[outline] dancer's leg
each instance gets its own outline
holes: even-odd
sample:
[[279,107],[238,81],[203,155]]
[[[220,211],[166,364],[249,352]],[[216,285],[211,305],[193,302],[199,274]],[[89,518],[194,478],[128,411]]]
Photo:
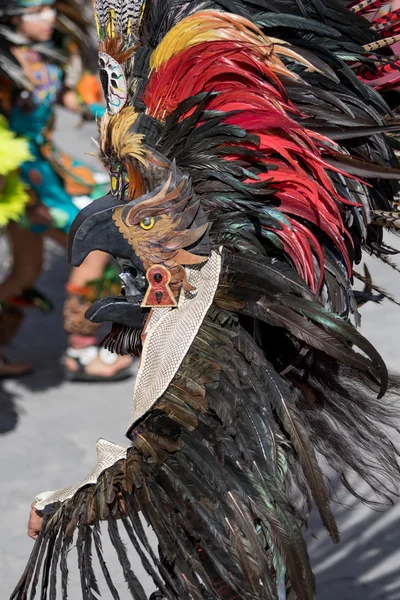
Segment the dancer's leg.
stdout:
[[71,380],[107,380],[123,378],[128,375],[128,370],[133,360],[128,356],[121,356],[113,355],[104,349],[98,350],[96,343],[96,334],[98,327],[85,319],[84,314],[95,299],[88,299],[85,295],[85,288],[88,281],[101,279],[109,261],[109,257],[101,252],[92,252],[85,260],[80,267],[73,268],[67,285],[67,289],[69,294],[64,306],[64,327],[69,334],[69,346],[64,362],[67,375]]
[[11,363],[5,360],[3,356],[2,346],[8,344],[16,333],[22,320],[22,313],[19,308],[9,307],[5,303],[10,299],[21,295],[25,289],[32,287],[35,283],[41,272],[43,260],[43,236],[34,233],[28,229],[23,229],[14,222],[9,222],[8,231],[10,243],[10,253],[13,259],[13,263],[10,273],[0,285],[0,300],[3,304],[0,315],[0,377],[16,377],[31,372],[32,366],[28,364]]
[[43,235],[34,233],[29,229],[24,229],[14,222],[10,222],[7,229],[9,234],[10,244],[10,249],[13,259],[13,265],[11,271],[4,281],[0,285],[0,302],[5,301],[13,297],[21,295],[24,290],[33,286],[41,273],[43,261]]

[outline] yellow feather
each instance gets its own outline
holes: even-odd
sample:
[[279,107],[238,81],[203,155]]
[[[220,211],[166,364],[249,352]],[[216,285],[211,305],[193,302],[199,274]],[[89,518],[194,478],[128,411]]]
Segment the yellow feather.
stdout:
[[179,52],[183,50],[205,42],[222,41],[236,41],[249,45],[249,52],[253,53],[266,62],[274,73],[292,78],[299,78],[296,74],[288,70],[279,57],[281,55],[302,64],[312,70],[317,70],[311,63],[300,56],[283,41],[265,36],[257,26],[241,16],[212,10],[198,12],[184,19],[175,25],[166,35],[151,55],[150,62],[151,69],[156,70],[163,64]]
[[110,39],[115,37],[115,26],[116,16],[115,9],[111,7],[110,14],[107,26],[107,35]]
[[146,8],[148,3],[147,2],[143,2],[141,9],[141,12],[136,24],[136,33],[138,33],[143,19]]
[[99,19],[96,11],[95,13],[95,21],[97,33],[99,40],[101,36],[101,32]]
[[184,19],[178,23],[166,34],[161,42],[151,55],[150,63],[151,69],[157,69],[165,62],[177,53],[182,50],[207,41],[234,40],[240,40],[248,43],[259,44],[268,44],[267,38],[263,35],[261,31],[249,21],[237,15],[229,15],[223,12],[208,10],[210,11],[201,11]]
[[111,142],[112,146],[117,147],[121,146],[125,137],[129,131],[136,121],[137,117],[137,113],[135,111],[132,107],[127,107],[124,111],[113,117],[112,116],[111,129]]
[[138,116],[133,107],[126,107],[121,112],[116,115],[105,114],[100,123],[100,146],[104,155],[109,156],[113,153],[119,161],[124,161],[127,157],[132,157],[138,160],[139,162],[144,163],[148,152],[143,146],[144,134],[129,133]]

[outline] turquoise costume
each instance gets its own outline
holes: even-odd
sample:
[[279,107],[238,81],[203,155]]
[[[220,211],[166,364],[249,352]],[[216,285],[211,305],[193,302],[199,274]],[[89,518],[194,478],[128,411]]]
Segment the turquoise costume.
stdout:
[[54,4],[54,0],[17,0],[16,4],[22,8],[29,8],[34,7],[40,5],[50,5]]
[[[24,111],[19,102],[14,106],[9,116],[9,126],[15,133],[23,135],[29,140],[29,148],[34,160],[24,162],[20,167],[20,177],[33,191],[39,201],[46,205],[56,227],[67,233],[78,211],[71,198],[66,192],[63,180],[55,171],[49,162],[43,157],[42,148],[46,141],[44,133],[52,117],[55,103],[61,87],[63,74],[61,68],[55,65],[43,65],[49,76],[49,82],[47,86],[39,85],[31,95],[33,109]],[[33,229],[39,232],[45,229],[46,225],[32,225]]]
[[[24,72],[26,78],[33,85],[33,89],[21,91],[17,89],[11,78],[0,77],[0,85],[7,93],[6,103],[3,96],[3,111],[8,119],[10,129],[28,140],[30,153],[33,159],[20,164],[20,175],[22,180],[33,193],[33,202],[46,206],[45,217],[42,223],[36,216],[33,224],[29,217],[31,210],[27,212],[20,222],[24,226],[29,226],[35,231],[39,233],[50,227],[55,227],[67,233],[79,210],[73,201],[71,195],[91,195],[97,187],[92,171],[77,161],[63,155],[54,148],[51,139],[51,132],[55,105],[59,97],[63,83],[64,73],[60,62],[37,51],[33,46],[23,45],[13,47],[12,52]],[[53,4],[52,0],[19,0],[18,5],[25,8],[42,4]],[[103,109],[94,104],[91,113],[100,117]],[[51,44],[42,44],[46,49],[53,50]],[[68,186],[68,181],[76,185]]]

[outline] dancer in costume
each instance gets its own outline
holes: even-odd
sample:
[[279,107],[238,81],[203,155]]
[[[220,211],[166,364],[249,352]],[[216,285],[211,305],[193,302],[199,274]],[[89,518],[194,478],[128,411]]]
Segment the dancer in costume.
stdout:
[[[0,227],[4,227],[12,220],[18,220],[24,214],[29,198],[27,191],[18,174],[18,169],[21,163],[32,158],[29,149],[28,142],[22,138],[17,139],[14,133],[9,129],[5,118],[0,115]],[[0,316],[0,344],[4,345],[8,343],[17,330],[22,320],[22,312],[15,306],[2,305]],[[6,368],[9,373],[16,376],[30,372],[30,365],[18,364],[6,364],[6,359],[1,355],[1,367]]]
[[[50,236],[66,246],[68,231],[79,210],[72,198],[99,194],[95,174],[88,168],[58,151],[52,141],[55,103],[60,102],[67,108],[87,118],[94,118],[102,109],[95,103],[86,105],[79,102],[75,89],[80,79],[80,53],[90,58],[89,30],[78,4],[62,5],[58,17],[53,0],[14,0],[1,3],[2,24],[0,29],[1,109],[8,119],[10,128],[17,134],[28,138],[31,157],[20,165],[20,177],[29,189],[30,201],[25,214],[21,218],[9,222],[8,227],[14,262],[12,270],[0,287],[0,302],[21,304],[21,295],[26,299],[28,290],[33,286],[42,269],[44,235]],[[100,280],[109,260],[107,254],[93,253],[80,268],[73,271],[68,284],[69,297],[64,308],[66,330],[70,335],[65,367],[69,379],[101,380],[120,379],[129,375],[130,359],[126,357],[116,358],[105,350],[98,350],[96,343],[96,326],[85,322],[84,312],[92,297],[92,286],[87,282]],[[68,57],[61,46],[51,42],[56,24],[55,43],[60,34],[66,32],[73,38],[74,45]],[[15,374],[15,368],[10,365],[2,365],[0,375]],[[65,43],[65,34],[60,39]]]
[[[100,39],[99,62],[108,110],[101,123],[101,157],[110,170],[112,193],[85,208],[76,219],[70,234],[70,261],[76,266],[94,249],[110,252],[120,262],[124,293],[95,302],[87,314],[92,322],[113,321],[107,344],[118,352],[141,353],[141,362],[135,386],[128,450],[101,439],[97,446],[99,463],[80,485],[38,495],[31,511],[30,534],[37,539],[25,571],[11,599],[34,598],[39,585],[41,600],[58,598],[58,567],[63,598],[68,594],[68,562],[76,549],[84,599],[96,598],[102,583],[115,600],[127,585],[133,599],[148,598],[132,567],[119,531],[124,531],[163,598],[170,600],[274,600],[315,598],[315,585],[303,533],[313,502],[334,543],[340,540],[320,462],[321,455],[352,494],[363,496],[351,475],[358,475],[374,492],[376,501],[387,501],[400,482],[399,453],[389,436],[398,423],[389,394],[398,394],[398,382],[389,376],[379,352],[358,332],[359,316],[352,288],[352,271],[365,249],[378,255],[386,253],[381,227],[395,224],[394,196],[397,192],[400,170],[386,134],[400,125],[387,125],[388,109],[379,94],[359,80],[355,71],[360,63],[381,60],[373,45],[378,37],[364,19],[346,9],[342,1],[183,0],[97,0],[96,14]],[[103,556],[99,522],[106,520],[110,539],[121,564],[125,582],[112,580]],[[159,549],[155,551],[142,524],[142,516],[156,533]]]

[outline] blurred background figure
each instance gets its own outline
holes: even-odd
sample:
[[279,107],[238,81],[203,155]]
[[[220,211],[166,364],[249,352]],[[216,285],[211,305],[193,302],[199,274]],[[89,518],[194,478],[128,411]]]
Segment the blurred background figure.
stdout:
[[[0,173],[3,177],[0,199],[1,224],[6,225],[12,254],[12,267],[7,277],[0,285],[0,343],[2,347],[11,340],[22,319],[24,306],[33,305],[49,311],[52,304],[33,287],[42,270],[44,236],[50,237],[66,247],[68,232],[77,213],[86,203],[102,195],[108,177],[60,152],[53,144],[54,113],[57,102],[88,121],[102,116],[104,110],[100,103],[102,96],[97,79],[93,74],[96,63],[96,45],[91,31],[92,23],[91,14],[86,18],[87,3],[69,2],[58,7],[54,0],[0,0],[0,111],[2,115],[0,135],[11,141],[16,150],[8,172],[4,167]],[[113,281],[108,264],[110,258],[99,252],[93,252],[80,267],[72,270],[67,286],[68,297],[64,307],[64,325],[70,339],[64,360],[65,374],[71,380],[99,381],[122,379],[130,375],[131,358],[117,356],[97,347],[97,327],[85,321],[84,314],[94,295],[108,294]],[[0,349],[0,377],[21,375],[31,371],[30,364],[11,364]],[[2,149],[9,154],[6,143]],[[16,197],[11,204],[10,193]]]

